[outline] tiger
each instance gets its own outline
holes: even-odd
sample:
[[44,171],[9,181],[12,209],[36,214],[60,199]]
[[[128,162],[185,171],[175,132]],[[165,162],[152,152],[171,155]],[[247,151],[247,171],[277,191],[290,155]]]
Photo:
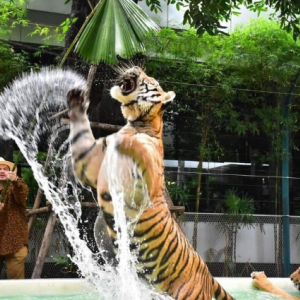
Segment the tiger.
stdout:
[[[300,298],[300,297],[296,297],[289,294],[280,288],[275,286],[267,277],[265,273],[266,272],[260,271],[261,272],[254,271],[256,272],[252,272],[250,276],[253,280],[252,282],[255,287],[260,290],[273,294],[278,295],[282,298],[284,299],[299,300]],[[297,270],[290,275],[290,278],[296,288],[299,290],[300,280],[300,266]]]
[[300,267],[290,275],[290,278],[294,285],[296,289],[300,290]]
[[235,300],[232,296],[220,285],[210,273],[206,264],[193,248],[175,220],[171,215],[163,193],[165,187],[162,137],[164,112],[175,97],[174,91],[165,92],[154,78],[150,77],[138,66],[119,69],[119,82],[110,89],[110,96],[120,102],[122,113],[127,123],[119,131],[108,136],[96,140],[93,135],[87,115],[88,102],[84,97],[84,91],[78,90],[70,90],[67,95],[67,102],[70,120],[70,145],[72,156],[72,163],[74,172],[80,181],[97,189],[98,202],[103,214],[107,229],[117,252],[114,213],[114,208],[112,202],[114,192],[110,187],[108,177],[112,167],[112,158],[119,171],[118,176],[124,192],[123,197],[126,220],[133,220],[134,226],[130,236],[130,249],[137,252],[136,270],[139,277],[160,292],[165,293],[176,300],[206,300],[214,298],[220,300]]

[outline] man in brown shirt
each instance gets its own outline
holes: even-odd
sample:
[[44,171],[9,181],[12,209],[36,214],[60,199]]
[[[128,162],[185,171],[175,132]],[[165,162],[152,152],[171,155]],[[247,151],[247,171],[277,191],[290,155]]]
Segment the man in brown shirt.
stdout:
[[28,253],[28,233],[26,213],[26,207],[25,205],[28,193],[28,187],[22,179],[18,178],[16,171],[12,173],[14,163],[7,161],[0,157],[0,192],[1,195],[6,185],[6,182],[9,181],[9,186],[5,195],[4,198],[0,196],[1,201],[0,202],[0,280],[1,278],[1,272],[4,260],[6,265],[8,279],[25,279],[25,260]]

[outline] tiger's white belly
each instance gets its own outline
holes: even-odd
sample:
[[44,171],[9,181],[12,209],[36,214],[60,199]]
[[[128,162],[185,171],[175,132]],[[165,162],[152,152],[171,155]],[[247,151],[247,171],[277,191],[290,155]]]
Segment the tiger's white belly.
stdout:
[[[98,177],[98,196],[104,191],[109,193],[113,199],[113,203],[123,206],[124,211],[125,209],[126,218],[135,222],[142,212],[149,204],[149,200],[147,188],[141,174],[132,158],[119,153],[116,149],[115,139],[111,139],[108,144],[105,156]],[[99,196],[100,205],[105,209],[109,209],[108,213],[113,213],[113,205],[108,206]]]

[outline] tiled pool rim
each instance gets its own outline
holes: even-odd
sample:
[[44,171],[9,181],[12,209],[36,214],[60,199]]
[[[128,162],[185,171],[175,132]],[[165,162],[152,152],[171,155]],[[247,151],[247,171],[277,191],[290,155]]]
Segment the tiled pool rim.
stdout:
[[[86,283],[84,279],[26,279],[24,280],[0,280],[0,293],[1,297],[6,296],[33,295],[51,295],[55,294],[63,295],[67,294],[71,295],[80,294],[84,294],[92,291],[88,288]],[[244,277],[230,278],[220,277],[216,278],[221,285],[225,288],[238,288],[242,287],[247,288],[254,288],[252,285],[252,280],[249,275],[249,278]],[[289,293],[296,291],[292,283],[289,278],[269,278],[274,284]],[[299,298],[300,296],[300,290],[299,292]]]

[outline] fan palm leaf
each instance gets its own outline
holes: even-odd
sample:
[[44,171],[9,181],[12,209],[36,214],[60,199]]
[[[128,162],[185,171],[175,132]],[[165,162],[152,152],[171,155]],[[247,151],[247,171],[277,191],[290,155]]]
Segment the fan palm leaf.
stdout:
[[90,63],[97,64],[101,61],[110,64],[114,64],[118,63],[117,55],[128,60],[136,54],[145,51],[144,45],[142,40],[150,30],[159,30],[159,28],[142,10],[142,9],[131,0],[102,0],[91,19],[84,30],[77,43],[75,50],[83,59]]

